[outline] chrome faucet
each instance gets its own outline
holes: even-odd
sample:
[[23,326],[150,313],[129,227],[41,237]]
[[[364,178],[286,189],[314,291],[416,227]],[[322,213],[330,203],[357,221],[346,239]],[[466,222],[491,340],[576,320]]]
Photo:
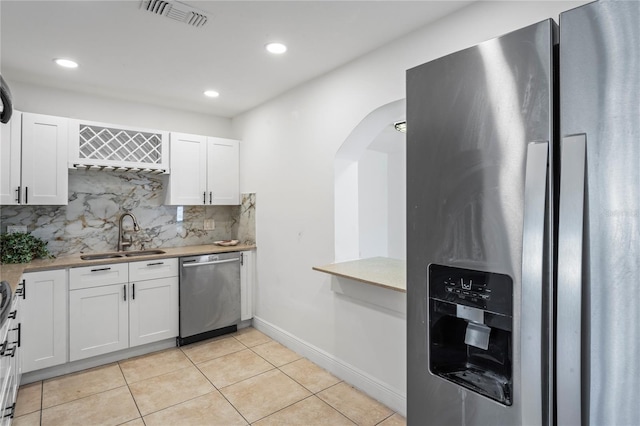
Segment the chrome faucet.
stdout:
[[132,220],[134,225],[133,230],[137,232],[140,228],[136,218],[132,213],[128,212],[121,215],[119,219],[119,228],[118,247],[118,251],[123,251],[125,247],[129,247],[133,244],[132,237],[124,238],[123,221],[126,216],[130,216]]

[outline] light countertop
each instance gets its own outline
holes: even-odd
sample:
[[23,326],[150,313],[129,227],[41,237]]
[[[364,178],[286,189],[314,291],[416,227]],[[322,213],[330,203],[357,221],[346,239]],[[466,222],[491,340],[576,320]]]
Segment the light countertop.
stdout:
[[29,263],[21,264],[6,264],[0,265],[0,280],[7,280],[14,291],[24,271],[29,272],[85,266],[130,262],[141,261],[154,259],[171,258],[216,253],[242,251],[256,249],[255,245],[220,246],[211,244],[212,245],[203,245],[168,248],[158,248],[166,253],[160,254],[131,257],[123,257],[94,260],[83,260],[80,258],[81,254],[77,254],[66,256],[61,256],[51,259],[36,259]]
[[383,257],[375,257],[331,264],[323,266],[318,266],[311,268],[314,270],[327,273],[337,276],[351,279],[365,283],[390,289],[396,291],[406,293],[406,261]]

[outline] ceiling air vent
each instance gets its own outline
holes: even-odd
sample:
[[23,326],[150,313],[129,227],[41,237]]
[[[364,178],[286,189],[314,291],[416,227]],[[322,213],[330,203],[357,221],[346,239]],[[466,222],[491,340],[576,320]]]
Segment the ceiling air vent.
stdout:
[[155,14],[169,18],[196,27],[201,27],[205,25],[208,20],[208,18],[206,14],[186,4],[177,1],[159,0],[141,0],[141,8]]

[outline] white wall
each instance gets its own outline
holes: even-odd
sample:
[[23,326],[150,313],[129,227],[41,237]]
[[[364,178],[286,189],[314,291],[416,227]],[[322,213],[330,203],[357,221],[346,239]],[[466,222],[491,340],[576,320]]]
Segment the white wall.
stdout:
[[9,81],[14,101],[14,108],[22,111],[102,122],[161,130],[173,131],[229,138],[233,137],[230,119],[161,107],[89,95],[28,84],[16,81]]
[[388,157],[386,153],[366,149],[358,163],[359,181],[358,195],[359,231],[359,258],[367,258],[379,256],[388,257],[388,249]]
[[[311,270],[312,266],[330,263],[334,261],[334,159],[336,152],[355,126],[369,113],[380,106],[404,97],[404,78],[406,69],[485,40],[550,17],[557,19],[558,12],[581,4],[565,2],[487,2],[482,0],[432,25],[371,53],[349,64],[234,119],[234,126],[243,142],[241,152],[241,191],[257,193],[258,282],[256,296],[256,323],[268,325],[324,354],[324,363],[358,370],[364,379],[356,384],[403,414],[406,402],[406,320],[366,304],[334,294],[330,289],[331,277]],[[334,371],[345,371],[335,366]]]
[[406,259],[406,145],[405,141],[406,139],[403,134],[399,144],[399,149],[388,154],[388,184],[390,189],[388,195],[388,257],[399,259]]

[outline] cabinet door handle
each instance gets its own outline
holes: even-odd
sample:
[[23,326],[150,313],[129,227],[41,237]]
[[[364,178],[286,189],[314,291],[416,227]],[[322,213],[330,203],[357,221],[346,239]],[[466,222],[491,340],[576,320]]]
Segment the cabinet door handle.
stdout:
[[135,300],[135,283],[132,283],[132,300]]
[[91,269],[91,272],[94,272],[107,271],[111,269],[110,267],[105,267],[107,268],[103,268]]
[[18,348],[19,347],[21,346],[21,323],[18,323],[18,326],[10,330],[17,331],[17,340],[11,343],[16,343]]
[[206,192],[207,191],[203,192],[203,204],[206,204]]
[[16,200],[17,204],[21,204],[21,186],[18,186],[16,190]]
[[127,294],[126,296],[127,290],[126,285],[127,284],[123,285],[123,287],[124,301],[128,300],[127,299]]
[[9,412],[2,417],[5,417],[14,418],[15,408],[16,404],[15,402],[10,406],[5,408],[7,409],[4,410],[9,410]]
[[209,201],[211,205],[212,203],[212,193],[211,190],[209,195],[210,195],[209,199],[211,200]]
[[14,357],[16,352],[17,346],[13,346],[10,348],[8,348],[8,350],[3,351],[2,355],[5,356],[10,357]]
[[25,187],[25,204],[28,204],[28,187]]
[[23,279],[22,284],[22,289],[21,293],[23,300],[26,299],[26,280]]

